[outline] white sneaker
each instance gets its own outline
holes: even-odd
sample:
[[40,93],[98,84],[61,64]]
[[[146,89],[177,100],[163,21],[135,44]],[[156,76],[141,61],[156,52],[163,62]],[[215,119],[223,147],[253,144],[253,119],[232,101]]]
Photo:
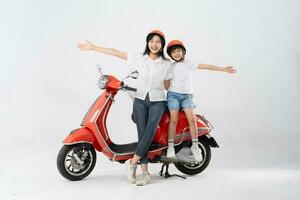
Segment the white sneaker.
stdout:
[[125,161],[125,163],[127,171],[127,177],[130,183],[134,183],[132,184],[136,183],[136,170],[137,166],[134,166],[130,164],[131,160],[132,159],[129,159]]
[[176,158],[175,150],[174,147],[168,147],[167,152],[167,157],[170,158]]
[[200,147],[199,149],[198,145],[192,145],[191,150],[193,154],[193,156],[196,162],[201,162],[202,161],[202,157]]
[[146,172],[144,172],[144,173],[138,176],[137,178],[136,185],[139,186],[143,186],[149,183],[150,183],[151,179],[150,174]]

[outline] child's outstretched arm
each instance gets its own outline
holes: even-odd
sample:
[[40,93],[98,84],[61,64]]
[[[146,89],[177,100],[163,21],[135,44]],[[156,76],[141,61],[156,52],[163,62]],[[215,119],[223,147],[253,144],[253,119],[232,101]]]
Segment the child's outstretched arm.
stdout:
[[93,43],[87,40],[85,41],[87,42],[78,45],[78,46],[80,49],[81,50],[93,50],[101,53],[118,57],[122,59],[128,60],[127,59],[127,52],[120,51],[112,48],[107,48],[94,45]]
[[205,64],[199,64],[198,67],[198,69],[204,69],[216,71],[220,71],[230,73],[236,73],[236,69],[232,66],[221,67],[213,65]]

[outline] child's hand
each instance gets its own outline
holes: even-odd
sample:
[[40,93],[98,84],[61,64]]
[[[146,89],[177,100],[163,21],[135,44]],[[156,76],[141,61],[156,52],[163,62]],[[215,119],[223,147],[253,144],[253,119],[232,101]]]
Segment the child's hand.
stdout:
[[226,66],[228,67],[224,67],[224,72],[232,73],[236,73],[236,69],[232,66]]
[[94,46],[95,45],[91,42],[87,40],[86,41],[86,42],[82,44],[80,44],[79,43],[78,48],[80,48],[80,50],[92,50]]

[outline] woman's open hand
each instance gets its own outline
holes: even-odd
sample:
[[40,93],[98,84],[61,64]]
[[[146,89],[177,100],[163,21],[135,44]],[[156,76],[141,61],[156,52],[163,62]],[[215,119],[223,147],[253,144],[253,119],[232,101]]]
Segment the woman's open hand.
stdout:
[[78,48],[80,48],[80,50],[92,50],[94,46],[95,45],[91,42],[87,40],[86,39],[85,43],[80,44],[79,43]]

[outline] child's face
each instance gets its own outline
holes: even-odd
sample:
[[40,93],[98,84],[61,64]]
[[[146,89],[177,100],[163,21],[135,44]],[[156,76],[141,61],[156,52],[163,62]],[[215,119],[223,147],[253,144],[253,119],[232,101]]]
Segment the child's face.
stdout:
[[177,61],[181,61],[183,59],[184,55],[183,49],[181,48],[177,48],[175,49],[171,52],[171,56],[173,60]]
[[158,54],[161,50],[162,44],[159,36],[155,35],[154,35],[150,41],[148,42],[148,46],[151,52],[151,53],[156,54]]

